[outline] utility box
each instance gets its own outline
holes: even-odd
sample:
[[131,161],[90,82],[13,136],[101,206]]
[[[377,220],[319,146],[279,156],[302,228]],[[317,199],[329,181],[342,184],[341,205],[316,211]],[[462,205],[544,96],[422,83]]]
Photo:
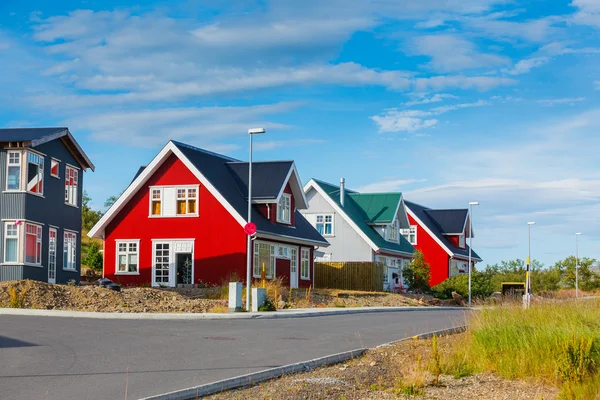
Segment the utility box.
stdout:
[[266,289],[264,288],[252,288],[252,312],[258,312],[258,309],[264,305],[266,300]]
[[237,312],[242,311],[242,282],[229,282],[229,303],[228,307],[230,312]]
[[523,282],[503,282],[502,285],[502,295],[505,296],[523,296],[525,293],[525,283]]

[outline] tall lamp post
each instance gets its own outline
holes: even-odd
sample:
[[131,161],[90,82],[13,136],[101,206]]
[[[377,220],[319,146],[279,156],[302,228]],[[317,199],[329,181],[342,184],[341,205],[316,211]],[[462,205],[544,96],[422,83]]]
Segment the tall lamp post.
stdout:
[[536,224],[535,222],[528,222],[528,254],[526,266],[526,285],[524,299],[524,303],[525,307],[530,307],[531,285],[530,281],[531,261],[531,226]]
[[469,229],[469,251],[468,264],[469,262],[468,271],[469,275],[468,280],[468,306],[471,307],[472,303],[472,245],[473,235],[472,228],[473,224],[472,219],[472,207],[480,204],[477,202],[469,202],[469,222],[470,220]]
[[[247,130],[250,137],[249,160],[248,194],[248,208],[247,223],[251,224],[252,197],[252,164],[253,136],[256,134],[262,134],[266,133],[265,128],[255,128]],[[247,263],[246,286],[246,309],[251,312],[251,281],[252,275],[251,271],[252,249],[252,240],[251,235],[247,235]]]
[[579,268],[578,261],[578,240],[579,236],[583,233],[575,233],[576,239],[576,265],[575,281],[576,297],[578,297],[578,266]]

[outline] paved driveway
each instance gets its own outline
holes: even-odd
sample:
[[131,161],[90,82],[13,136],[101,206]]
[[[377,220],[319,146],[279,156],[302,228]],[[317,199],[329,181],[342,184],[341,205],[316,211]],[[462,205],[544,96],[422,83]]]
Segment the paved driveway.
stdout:
[[265,369],[363,347],[370,347],[416,334],[462,325],[464,321],[464,310],[391,312],[288,319],[163,321],[145,320],[106,320],[75,318],[16,316],[0,315],[0,399],[23,400],[103,399],[132,399],[172,391]]

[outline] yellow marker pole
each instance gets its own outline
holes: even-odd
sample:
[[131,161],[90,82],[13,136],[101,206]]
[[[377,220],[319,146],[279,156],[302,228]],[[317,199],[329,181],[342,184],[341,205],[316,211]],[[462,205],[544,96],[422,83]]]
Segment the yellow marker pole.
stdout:
[[262,288],[265,288],[266,284],[266,281],[265,266],[263,261],[262,266],[261,278],[262,284]]

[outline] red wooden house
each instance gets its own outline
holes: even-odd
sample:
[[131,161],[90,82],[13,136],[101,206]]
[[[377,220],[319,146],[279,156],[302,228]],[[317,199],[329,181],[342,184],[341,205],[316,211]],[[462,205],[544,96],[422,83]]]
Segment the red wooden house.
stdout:
[[[217,284],[230,280],[233,274],[242,282],[246,276],[246,235],[243,228],[247,221],[247,199],[248,163],[210,152],[171,140],[148,166],[141,168],[131,184],[91,231],[87,235],[102,239],[104,243],[104,277],[125,285],[177,286],[202,283]],[[271,162],[253,162],[252,220],[258,228],[253,240],[253,278],[260,278],[263,265],[267,278],[282,277],[292,287],[308,287],[312,284],[314,246],[325,247],[328,243],[297,210],[307,208],[307,203],[294,161],[275,161]]]
[[[410,225],[410,229],[402,233],[413,246],[424,254],[425,261],[430,265],[431,276],[430,281],[431,287],[438,284],[452,276],[468,272],[469,248],[466,243],[466,238],[471,237],[470,224],[470,217],[467,209],[447,209],[441,210],[431,209],[415,203],[405,201],[406,210]],[[471,254],[472,264],[483,261],[473,250]]]

